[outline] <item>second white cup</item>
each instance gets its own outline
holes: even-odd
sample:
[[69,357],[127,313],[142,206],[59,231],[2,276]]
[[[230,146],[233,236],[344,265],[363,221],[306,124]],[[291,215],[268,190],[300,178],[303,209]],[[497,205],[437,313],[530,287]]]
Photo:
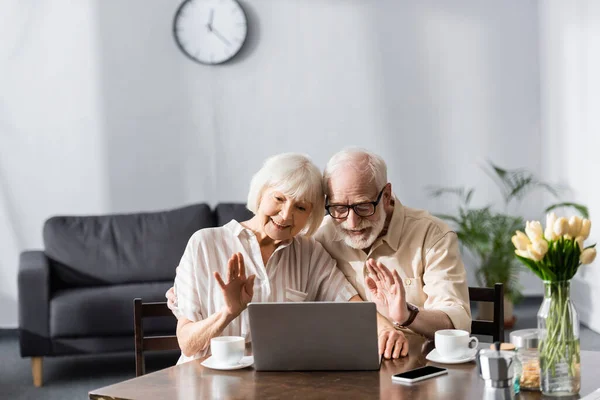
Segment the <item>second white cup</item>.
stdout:
[[446,329],[444,330],[440,330],[435,333],[435,347],[439,355],[444,358],[451,359],[456,359],[467,356],[469,354],[478,346],[478,339],[475,337],[470,337],[470,333],[464,330],[452,329]]
[[244,337],[238,336],[223,336],[219,337],[211,338],[211,350],[212,356],[218,364],[225,365],[233,365],[238,363],[244,355],[245,349],[245,341]]

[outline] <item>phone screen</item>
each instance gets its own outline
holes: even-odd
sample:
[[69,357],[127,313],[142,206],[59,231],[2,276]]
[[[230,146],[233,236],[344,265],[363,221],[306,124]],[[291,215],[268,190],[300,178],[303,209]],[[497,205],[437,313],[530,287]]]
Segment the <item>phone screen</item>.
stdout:
[[426,366],[419,368],[415,369],[398,374],[392,376],[395,377],[407,379],[411,380],[436,373],[441,372],[447,369],[433,366]]

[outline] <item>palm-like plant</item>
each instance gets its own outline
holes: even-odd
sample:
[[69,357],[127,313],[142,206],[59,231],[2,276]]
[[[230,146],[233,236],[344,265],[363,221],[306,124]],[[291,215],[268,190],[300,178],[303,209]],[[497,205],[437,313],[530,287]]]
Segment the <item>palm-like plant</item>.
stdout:
[[[511,241],[512,235],[525,224],[521,216],[508,214],[506,211],[511,203],[521,200],[534,189],[541,189],[558,198],[559,190],[554,186],[539,180],[531,173],[524,169],[506,170],[488,161],[486,172],[491,177],[501,190],[504,202],[503,211],[499,211],[490,205],[478,208],[471,207],[470,203],[475,190],[463,188],[436,188],[430,189],[430,194],[435,197],[439,197],[443,195],[453,195],[458,197],[459,203],[456,215],[444,214],[435,214],[440,218],[446,220],[453,226],[462,245],[470,251],[476,258],[478,266],[475,276],[480,286],[492,287],[496,282],[504,283],[506,297],[514,303],[521,298],[521,288],[519,284],[519,273],[522,267],[514,255],[514,246]],[[569,202],[560,202],[546,208],[545,213],[557,208],[568,207],[574,208],[583,216],[588,218],[588,211],[586,207],[580,204]]]

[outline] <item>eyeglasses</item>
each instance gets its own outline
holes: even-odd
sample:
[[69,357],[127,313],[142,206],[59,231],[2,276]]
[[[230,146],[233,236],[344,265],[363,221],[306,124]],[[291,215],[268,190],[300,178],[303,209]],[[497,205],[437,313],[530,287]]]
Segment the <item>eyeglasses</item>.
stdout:
[[329,204],[325,206],[327,212],[332,218],[339,219],[344,219],[348,217],[351,208],[357,216],[362,217],[368,217],[373,215],[376,211],[376,207],[379,203],[381,199],[385,187],[380,191],[376,200],[372,202],[366,202],[349,205]]

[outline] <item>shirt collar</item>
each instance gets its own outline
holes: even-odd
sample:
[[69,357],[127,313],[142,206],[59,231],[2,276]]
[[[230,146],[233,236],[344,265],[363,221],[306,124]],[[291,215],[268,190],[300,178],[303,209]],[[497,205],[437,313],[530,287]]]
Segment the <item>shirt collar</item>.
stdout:
[[231,231],[235,236],[239,237],[241,234],[246,228],[243,227],[239,222],[234,219],[233,219],[222,227],[226,228]]
[[404,207],[395,195],[393,198],[394,202],[394,206],[392,212],[392,216],[389,225],[387,229],[387,233],[381,238],[384,241],[395,251],[399,249],[401,237],[404,221],[405,212]]

